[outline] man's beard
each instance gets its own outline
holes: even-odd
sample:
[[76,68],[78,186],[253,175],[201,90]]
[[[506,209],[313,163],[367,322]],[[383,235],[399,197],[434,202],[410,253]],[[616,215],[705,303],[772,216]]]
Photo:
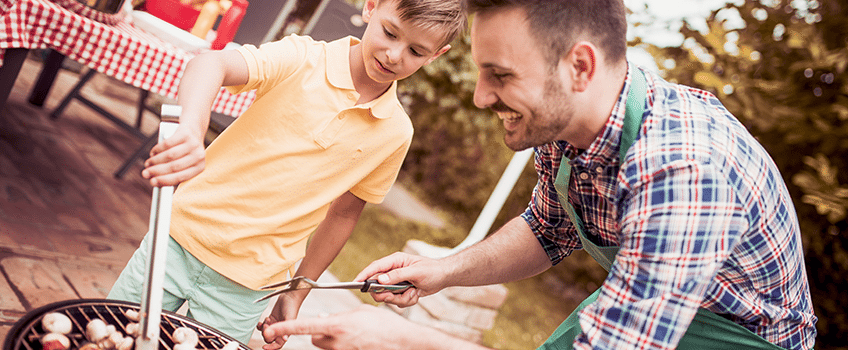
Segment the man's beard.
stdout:
[[[529,116],[524,116],[524,128],[513,131],[506,131],[504,141],[507,146],[514,151],[518,151],[533,147],[540,146],[555,141],[560,134],[573,118],[574,108],[568,104],[570,95],[566,94],[560,82],[556,79],[552,72],[545,81],[545,88],[542,96],[531,110]],[[517,133],[523,133],[522,137],[518,137]]]

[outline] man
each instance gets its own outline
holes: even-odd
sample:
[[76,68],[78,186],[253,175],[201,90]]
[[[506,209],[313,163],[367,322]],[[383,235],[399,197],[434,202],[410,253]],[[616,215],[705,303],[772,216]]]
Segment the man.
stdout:
[[[418,298],[454,285],[471,286],[506,282],[533,276],[553,266],[576,249],[583,248],[610,272],[603,285],[562,324],[541,349],[710,349],[812,349],[816,333],[796,213],[782,178],[768,154],[715,97],[704,91],[669,83],[626,62],[626,12],[621,0],[573,1],[469,0],[469,10],[475,15],[472,27],[472,55],[480,71],[474,98],[477,106],[494,110],[503,119],[506,145],[515,150],[534,147],[539,180],[527,210],[485,240],[453,256],[438,261],[399,253],[374,262],[360,273],[357,281],[376,275],[381,283],[411,282],[417,287],[401,295],[379,294],[374,299],[403,306],[415,303]],[[369,308],[323,319],[276,324],[272,331],[287,334],[311,333],[322,346],[355,345],[366,339],[380,343],[423,344],[432,333],[402,321],[388,320],[378,324],[392,324],[390,331],[366,333],[357,318],[391,318],[388,314]],[[434,348],[474,348],[474,344],[429,344]]]

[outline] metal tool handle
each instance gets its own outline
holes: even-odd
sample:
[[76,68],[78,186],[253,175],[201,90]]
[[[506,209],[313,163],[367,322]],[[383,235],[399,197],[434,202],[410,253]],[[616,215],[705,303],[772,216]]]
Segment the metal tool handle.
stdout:
[[[136,343],[136,350],[154,350],[158,349],[166,259],[174,186],[153,187],[149,231],[151,235],[146,278],[143,285],[140,313],[140,331]],[[181,113],[181,107],[174,105],[162,105],[161,120],[159,131],[159,142],[173,135],[179,125],[179,117]]]
[[383,293],[381,292],[389,291],[394,294],[401,294],[410,288],[414,287],[412,283],[405,281],[395,284],[389,285],[379,284],[376,279],[370,279],[365,281],[360,289],[361,292],[366,293]]

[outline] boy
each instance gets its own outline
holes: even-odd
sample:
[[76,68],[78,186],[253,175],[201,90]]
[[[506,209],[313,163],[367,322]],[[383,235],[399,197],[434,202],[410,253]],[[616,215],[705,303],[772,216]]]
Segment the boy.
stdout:
[[[308,291],[281,294],[268,320],[257,322],[268,304],[252,302],[268,292],[258,290],[261,286],[286,279],[294,263],[304,258],[294,275],[317,279],[339,252],[353,230],[365,202],[379,203],[394,182],[412,138],[412,125],[396,96],[396,80],[407,77],[448,50],[450,41],[465,27],[465,16],[458,0],[369,0],[364,3],[363,18],[368,25],[361,41],[349,36],[326,44],[296,34],[258,48],[249,45],[235,50],[206,52],[189,61],[181,81],[178,102],[182,107],[179,130],[171,137],[154,147],[142,173],[154,187],[180,184],[174,199],[163,308],[173,310],[188,302],[188,315],[247,344],[256,324],[261,331],[268,323],[295,318]],[[208,125],[211,105],[221,85],[236,93],[256,89],[257,97],[251,106],[204,151],[201,139]],[[139,301],[148,245],[142,243],[107,296],[111,299]],[[266,346],[278,349],[284,342],[284,338]]]

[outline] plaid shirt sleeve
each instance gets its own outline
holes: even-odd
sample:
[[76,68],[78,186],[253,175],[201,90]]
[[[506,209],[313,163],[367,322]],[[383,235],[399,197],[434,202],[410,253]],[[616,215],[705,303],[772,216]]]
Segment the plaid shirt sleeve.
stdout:
[[815,339],[815,323],[800,244],[800,231],[791,199],[778,170],[766,152],[714,96],[703,91],[662,83],[653,93],[666,99],[654,104],[651,116],[647,117],[641,140],[637,139],[618,174],[618,214],[610,213],[620,222],[619,252],[597,300],[578,314],[582,331],[575,342],[575,349],[605,348],[614,349],[674,349],[688,328],[699,307],[723,314],[769,341],[787,349],[810,349]]
[[536,236],[554,266],[576,249],[582,248],[575,230],[564,209],[559,202],[554,183],[555,177],[561,160],[562,152],[552,143],[535,148],[535,165],[538,177],[538,182],[532,194],[531,201],[522,216]]
[[[575,340],[574,349],[675,349],[701,306],[731,320],[785,349],[811,349],[815,342],[815,320],[801,248],[800,230],[793,204],[779,171],[767,153],[718,100],[707,92],[671,84],[654,77],[649,80],[650,109],[641,130],[620,169],[609,172],[595,171],[601,162],[616,164],[617,142],[620,130],[609,126],[601,139],[571,163],[576,176],[569,190],[573,203],[587,225],[587,235],[621,248],[596,300],[578,314],[582,332]],[[524,217],[554,263],[581,246],[574,230],[558,201],[553,184],[563,150],[572,152],[571,148],[554,143],[536,148],[536,165],[539,179]],[[613,117],[607,126],[621,122],[623,115]]]

